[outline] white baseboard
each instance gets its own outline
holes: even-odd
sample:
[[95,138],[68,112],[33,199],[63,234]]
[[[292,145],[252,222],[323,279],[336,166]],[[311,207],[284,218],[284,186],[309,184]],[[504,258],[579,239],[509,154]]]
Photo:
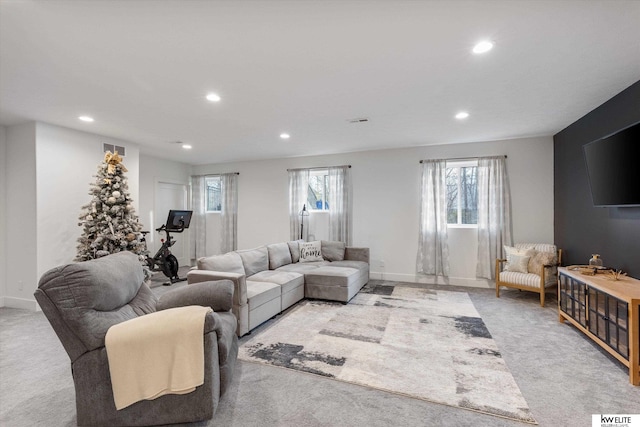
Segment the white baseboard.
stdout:
[[442,285],[461,286],[483,288],[489,288],[494,289],[495,285],[493,281],[485,279],[465,278],[460,278],[450,277],[446,279],[440,277],[419,275],[415,274],[392,273],[382,272],[370,272],[370,278],[378,280],[397,281],[414,283],[437,284]]
[[6,296],[2,298],[2,306],[5,307],[11,308],[24,309],[32,311],[41,311],[40,307],[35,300],[20,298]]

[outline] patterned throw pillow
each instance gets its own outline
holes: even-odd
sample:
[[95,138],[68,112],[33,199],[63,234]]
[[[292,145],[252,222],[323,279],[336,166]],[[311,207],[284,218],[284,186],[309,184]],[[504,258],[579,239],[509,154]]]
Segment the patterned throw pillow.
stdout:
[[511,254],[509,257],[509,261],[506,267],[505,266],[505,271],[517,272],[522,273],[526,273],[529,271],[527,270],[530,257],[526,256]]
[[545,265],[551,265],[556,263],[556,257],[554,253],[541,251],[534,251],[533,255],[530,257],[528,265],[528,272],[539,275],[541,274],[542,266]]
[[320,241],[314,241],[312,242],[308,242],[300,243],[300,262],[307,262],[322,261],[324,260],[322,254]]

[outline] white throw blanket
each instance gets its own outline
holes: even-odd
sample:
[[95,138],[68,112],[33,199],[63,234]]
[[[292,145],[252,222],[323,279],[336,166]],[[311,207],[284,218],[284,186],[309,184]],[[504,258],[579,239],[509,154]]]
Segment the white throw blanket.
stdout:
[[142,400],[151,400],[166,394],[184,394],[194,391],[196,387],[204,383],[204,340],[203,333],[206,314],[212,311],[211,307],[188,306],[159,311],[120,323],[109,328],[105,340],[116,410],[120,410]]

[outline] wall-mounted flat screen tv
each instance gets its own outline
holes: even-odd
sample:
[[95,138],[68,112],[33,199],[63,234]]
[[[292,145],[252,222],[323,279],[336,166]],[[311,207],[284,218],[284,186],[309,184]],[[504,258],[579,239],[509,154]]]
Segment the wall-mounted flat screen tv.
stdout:
[[640,122],[601,139],[594,141],[583,146],[591,191],[594,206],[605,207],[640,206]]

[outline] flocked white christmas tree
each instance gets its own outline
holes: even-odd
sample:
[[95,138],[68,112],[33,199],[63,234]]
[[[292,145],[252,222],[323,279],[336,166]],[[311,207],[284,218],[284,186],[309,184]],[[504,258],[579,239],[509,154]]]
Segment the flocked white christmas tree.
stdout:
[[142,226],[139,222],[129,193],[127,180],[124,174],[128,170],[122,163],[122,157],[116,153],[106,152],[103,162],[98,165],[96,179],[90,186],[91,202],[83,207],[79,219],[79,225],[83,228],[83,232],[78,241],[76,261],[86,261],[114,253],[127,250],[139,255],[141,263],[145,265],[146,246],[142,240]]

